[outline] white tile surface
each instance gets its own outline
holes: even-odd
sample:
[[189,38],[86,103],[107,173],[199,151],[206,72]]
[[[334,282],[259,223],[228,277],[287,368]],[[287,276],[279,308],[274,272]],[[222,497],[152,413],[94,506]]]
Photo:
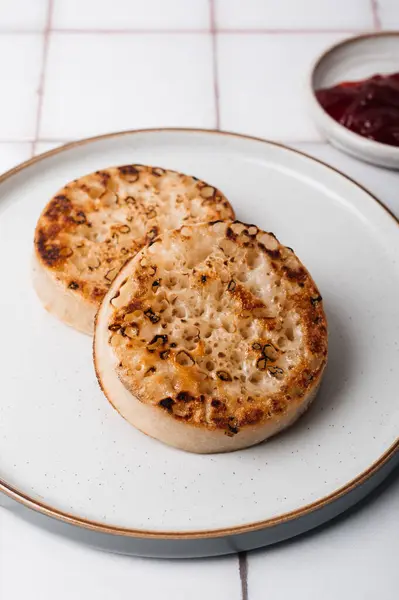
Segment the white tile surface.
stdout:
[[313,29],[318,28],[347,30],[352,28],[356,30],[369,28],[373,26],[371,6],[370,0],[318,0],[214,0],[216,4],[216,10],[217,26],[223,28],[252,29],[265,28],[269,29],[280,28],[286,29],[295,28]]
[[2,174],[6,171],[16,166],[20,163],[30,158],[31,156],[31,143],[0,143],[0,174]]
[[221,600],[241,600],[237,557],[206,560],[158,560],[142,559],[104,553],[59,538],[25,523],[4,509],[0,509],[0,596],[2,600],[18,600],[26,598],[30,600],[111,600],[137,599],[190,600],[216,599]]
[[349,517],[334,523],[328,527],[288,543],[261,551],[249,554],[248,583],[250,600],[286,600],[293,597],[297,600],[335,600],[339,598],[355,600],[373,600],[380,597],[386,600],[397,600],[399,577],[397,566],[397,558],[399,554],[399,540],[397,522],[397,510],[399,503],[399,470],[390,487]]
[[202,29],[209,28],[209,0],[111,0],[83,0],[54,0],[53,26],[57,28],[102,29]]
[[399,4],[397,0],[378,0],[378,12],[380,17],[381,23],[384,29],[399,29]]
[[119,35],[53,34],[50,40],[49,55],[40,136],[47,138],[74,138],[131,128],[166,126],[184,126],[213,127],[215,123],[215,113],[212,78],[211,36],[200,34],[190,35],[186,34],[168,35],[161,34],[141,35]]
[[48,4],[48,0],[1,0],[0,5],[0,31],[6,31],[10,29],[19,30],[30,30],[39,31],[44,29],[47,14]]
[[219,91],[220,99],[221,128],[271,138],[286,140],[313,140],[320,138],[308,114],[304,93],[307,74],[312,63],[325,48],[343,38],[342,34],[283,35],[253,34],[219,34],[218,39]]
[[10,139],[21,140],[34,137],[38,98],[37,93],[41,68],[43,40],[40,34],[0,34],[0,62],[1,84],[0,109],[0,140]]
[[[65,30],[91,30],[91,34],[51,34],[40,136],[49,141],[35,143],[36,155],[62,144],[58,139],[74,139],[107,131],[152,126],[216,126],[211,37],[205,33],[169,35],[166,30],[208,30],[210,23],[210,0],[53,0],[52,27]],[[303,95],[305,73],[317,53],[347,34],[300,33],[300,30],[361,30],[373,27],[371,0],[214,0],[217,24],[222,29],[273,29],[273,35],[219,34],[218,41],[221,127],[250,134],[286,140],[319,139],[306,112]],[[108,555],[57,538],[26,524],[0,507],[0,600],[33,600],[142,599],[239,600],[241,593],[236,557],[197,561],[155,561]],[[327,529],[291,543],[249,555],[249,600],[312,599],[396,600],[399,581],[396,565],[399,547],[396,523],[399,500],[399,479],[384,494],[357,513]],[[18,30],[43,32],[50,0],[0,0],[0,65],[3,89],[0,98],[0,173],[30,157],[34,138],[44,35],[7,35],[4,31]],[[323,143],[300,143],[297,147],[326,161],[363,183],[399,216],[398,173],[370,166],[352,159]],[[377,0],[382,26],[386,29],[399,28],[399,0]],[[98,30],[117,30],[116,35],[97,34]],[[279,35],[279,30],[297,30],[291,35]],[[146,30],[161,30],[159,35],[147,35]],[[137,34],[122,33],[137,30]]]

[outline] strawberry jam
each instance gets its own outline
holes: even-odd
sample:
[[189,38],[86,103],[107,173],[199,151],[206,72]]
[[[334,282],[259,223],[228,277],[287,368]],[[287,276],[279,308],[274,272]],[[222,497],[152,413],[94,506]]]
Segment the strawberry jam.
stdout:
[[362,136],[388,145],[399,146],[399,72],[388,75],[377,75],[365,80],[354,82],[344,82],[332,87],[316,91],[316,97],[323,108],[332,118],[348,129]]

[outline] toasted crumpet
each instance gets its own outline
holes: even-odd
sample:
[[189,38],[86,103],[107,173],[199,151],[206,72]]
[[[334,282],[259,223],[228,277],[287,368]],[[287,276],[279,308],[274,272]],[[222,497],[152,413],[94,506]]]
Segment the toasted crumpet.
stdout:
[[69,325],[88,334],[93,332],[94,317],[100,303],[123,264],[147,243],[156,238],[163,230],[180,228],[184,224],[200,223],[217,219],[229,219],[234,217],[234,212],[227,200],[219,190],[196,178],[162,168],[137,165],[127,165],[95,172],[69,183],[54,196],[42,212],[35,231],[33,268],[35,289],[45,308]]
[[291,249],[282,246],[272,234],[263,232],[253,225],[220,221],[196,226],[185,226],[179,231],[167,231],[138,253],[121,271],[102,302],[97,318],[94,345],[94,361],[99,382],[110,403],[132,424],[145,433],[166,443],[188,451],[202,453],[230,451],[259,443],[290,425],[306,410],[317,392],[327,360],[327,326],[321,296],[312,278]]

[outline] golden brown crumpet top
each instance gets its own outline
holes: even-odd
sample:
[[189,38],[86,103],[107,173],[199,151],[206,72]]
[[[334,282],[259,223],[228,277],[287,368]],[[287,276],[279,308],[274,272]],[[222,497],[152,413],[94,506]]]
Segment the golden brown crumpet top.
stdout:
[[222,429],[232,437],[243,428],[282,418],[288,409],[301,405],[319,380],[327,359],[327,327],[320,294],[311,277],[292,250],[281,245],[273,234],[261,231],[256,226],[235,222],[219,222],[195,226],[185,226],[179,231],[168,231],[140,251],[126,268],[130,273],[108,301],[112,307],[107,323],[109,344],[116,358],[118,376],[126,388],[143,403],[152,405],[175,419],[211,430]]
[[101,170],[80,178],[67,184],[46,206],[37,224],[35,235],[36,257],[41,266],[51,273],[64,288],[87,301],[98,305],[123,264],[148,242],[156,238],[163,230],[179,228],[186,223],[199,223],[211,220],[232,218],[235,213],[221,192],[208,184],[193,177],[161,168],[138,165],[128,165]]

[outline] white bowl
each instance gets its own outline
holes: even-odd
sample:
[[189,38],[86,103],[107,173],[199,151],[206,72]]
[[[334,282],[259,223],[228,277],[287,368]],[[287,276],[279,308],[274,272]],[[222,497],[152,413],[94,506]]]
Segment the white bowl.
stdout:
[[364,79],[376,74],[387,74],[399,71],[399,31],[367,34],[348,39],[335,45],[322,54],[314,64],[311,70],[308,90],[311,112],[318,128],[334,146],[362,160],[381,166],[399,169],[399,148],[368,139],[347,129],[329,116],[316,98],[315,91],[321,88],[330,87],[344,81],[352,81]]

